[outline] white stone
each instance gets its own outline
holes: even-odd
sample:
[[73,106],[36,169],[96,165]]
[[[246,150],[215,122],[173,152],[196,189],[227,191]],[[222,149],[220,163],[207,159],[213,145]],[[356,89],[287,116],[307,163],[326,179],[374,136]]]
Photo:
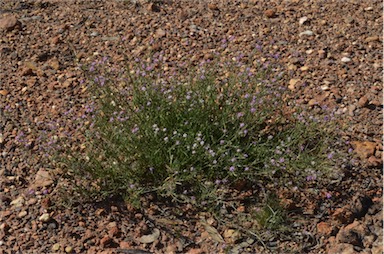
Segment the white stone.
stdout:
[[308,19],[305,15],[303,18],[302,16],[299,20],[299,24],[302,25],[309,20]]
[[305,31],[300,33],[299,36],[313,36],[314,34],[312,31],[308,30]]
[[352,61],[351,60],[351,59],[347,57],[344,57],[340,60],[345,63]]
[[47,213],[42,214],[39,218],[39,221],[46,222],[48,222],[50,219],[50,215]]
[[17,207],[21,207],[24,203],[24,198],[20,196],[21,197],[16,198],[15,200],[11,201],[10,205],[13,206]]

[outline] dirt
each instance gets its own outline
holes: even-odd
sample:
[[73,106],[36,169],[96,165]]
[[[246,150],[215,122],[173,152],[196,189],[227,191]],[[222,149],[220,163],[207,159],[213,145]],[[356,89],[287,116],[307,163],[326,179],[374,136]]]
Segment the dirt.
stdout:
[[[23,1],[3,0],[0,4],[0,126],[1,177],[0,246],[1,253],[191,253],[342,253],[382,253],[383,222],[382,217],[382,107],[382,15],[383,5],[381,1],[255,1],[114,1],[65,1],[53,0]],[[230,223],[231,216],[247,211],[247,207],[239,206],[219,220],[208,213],[202,213],[190,206],[173,207],[156,201],[153,197],[146,197],[142,209],[135,209],[119,199],[100,202],[72,202],[67,208],[60,200],[60,187],[70,188],[61,169],[53,166],[47,156],[54,147],[56,133],[66,133],[69,146],[80,146],[82,135],[73,119],[84,114],[89,98],[81,68],[106,55],[111,63],[118,66],[136,59],[143,59],[150,54],[163,55],[163,67],[166,72],[183,63],[185,70],[214,58],[224,62],[240,56],[254,68],[259,64],[274,58],[284,76],[279,82],[291,91],[291,105],[301,105],[314,115],[330,114],[340,126],[340,142],[334,146],[341,151],[334,180],[307,183],[305,188],[295,189],[284,187],[276,191],[288,212],[291,229],[289,235],[263,233],[263,242],[259,237],[250,235]]]

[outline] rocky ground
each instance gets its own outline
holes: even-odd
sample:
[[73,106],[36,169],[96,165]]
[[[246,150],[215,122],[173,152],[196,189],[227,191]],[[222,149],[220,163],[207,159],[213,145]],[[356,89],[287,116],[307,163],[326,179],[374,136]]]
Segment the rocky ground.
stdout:
[[[1,203],[0,220],[0,253],[221,253],[229,249],[233,253],[382,253],[383,228],[382,205],[382,33],[382,1],[315,1],[286,0],[212,1],[158,1],[22,0],[2,0],[0,4],[0,174]],[[185,216],[177,217],[170,207],[148,200],[142,210],[135,210],[120,200],[94,203],[73,202],[69,208],[60,203],[58,186],[65,184],[60,168],[53,168],[47,159],[47,148],[55,139],[51,134],[57,131],[71,133],[69,143],[76,144],[78,134],[70,118],[84,113],[88,94],[83,82],[84,75],[78,65],[89,64],[100,56],[109,56],[112,63],[117,64],[159,51],[163,58],[165,71],[184,61],[187,66],[218,57],[224,61],[242,53],[250,64],[257,64],[250,57],[251,51],[261,62],[273,56],[285,74],[280,82],[293,92],[291,103],[303,105],[310,112],[320,114],[325,108],[334,115],[341,127],[339,147],[353,150],[354,160],[339,158],[340,174],[334,181],[322,183],[315,188],[296,190],[281,190],[278,194],[285,202],[294,230],[292,235],[272,238],[267,242],[262,242],[256,237],[234,239],[237,231],[227,225],[207,216],[199,214],[190,207],[181,208]],[[325,192],[332,194],[328,199]]]

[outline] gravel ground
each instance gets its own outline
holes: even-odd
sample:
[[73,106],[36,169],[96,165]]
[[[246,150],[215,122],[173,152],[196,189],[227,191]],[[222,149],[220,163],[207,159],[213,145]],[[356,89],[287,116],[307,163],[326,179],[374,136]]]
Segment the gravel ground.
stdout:
[[[1,202],[0,221],[0,253],[223,253],[225,248],[233,253],[382,253],[382,170],[382,59],[382,17],[383,5],[381,1],[302,1],[298,0],[286,1],[185,1],[124,1],[2,0],[0,4],[0,175]],[[256,59],[264,60],[272,57],[278,62],[282,72],[286,74],[280,82],[292,91],[292,103],[303,107],[313,114],[322,114],[325,109],[333,114],[340,125],[340,144],[334,144],[337,149],[353,149],[354,160],[340,158],[339,178],[332,182],[318,183],[316,193],[310,184],[307,189],[292,191],[283,188],[277,192],[287,205],[296,204],[290,213],[295,233],[288,236],[278,236],[263,244],[255,238],[233,240],[234,231],[228,226],[194,210],[190,207],[180,207],[184,216],[178,217],[173,208],[157,203],[149,197],[141,210],[135,210],[118,199],[107,202],[73,202],[71,207],[65,207],[59,198],[59,186],[65,186],[62,169],[52,167],[45,153],[55,139],[53,133],[69,133],[68,143],[76,147],[83,138],[72,118],[84,113],[88,95],[83,83],[84,75],[78,65],[89,64],[100,56],[109,56],[112,63],[119,64],[157,51],[163,55],[165,72],[179,63],[185,63],[186,70],[201,61],[216,58],[225,61],[243,54],[246,61],[256,67]],[[213,228],[224,237],[225,243],[218,243],[209,231]],[[330,199],[323,198],[326,192],[333,194]]]

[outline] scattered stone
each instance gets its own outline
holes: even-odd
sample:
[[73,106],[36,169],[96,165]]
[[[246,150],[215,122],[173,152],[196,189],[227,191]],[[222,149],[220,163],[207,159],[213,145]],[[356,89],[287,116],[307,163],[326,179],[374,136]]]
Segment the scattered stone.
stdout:
[[322,91],[329,91],[330,89],[328,85],[322,85],[321,88]]
[[350,105],[348,108],[348,115],[350,116],[354,116],[355,114],[354,110],[355,111],[356,110],[356,106],[354,105]]
[[49,214],[50,213],[46,213],[42,214],[39,218],[39,221],[44,222],[49,222],[51,218]]
[[139,241],[142,243],[151,243],[158,239],[160,235],[160,229],[159,231],[156,227],[151,234],[147,235],[142,235],[144,236],[140,237]]
[[53,184],[53,179],[51,176],[50,172],[44,169],[40,169],[36,174],[35,179],[34,181],[30,187],[30,189],[35,189],[49,186]]
[[56,251],[60,250],[61,246],[59,243],[55,243],[52,247],[53,252],[54,251]]
[[321,222],[317,224],[317,232],[321,234],[326,236],[330,236],[333,230],[333,227],[330,223],[326,222]]
[[189,250],[186,254],[200,254],[205,253],[203,249],[197,248],[193,248]]
[[351,144],[353,148],[355,153],[362,159],[366,159],[375,154],[375,151],[376,143],[368,141],[361,141],[363,142],[357,141],[352,141]]
[[4,96],[6,96],[9,92],[7,90],[3,89],[4,90],[0,90],[0,94]]
[[344,57],[340,60],[344,63],[347,63],[351,61],[351,58],[347,57]]
[[18,218],[22,218],[26,216],[26,215],[29,213],[25,210],[22,211],[18,213]]
[[67,253],[71,253],[73,250],[74,249],[70,246],[66,246],[68,247],[65,247],[65,252]]
[[219,10],[218,6],[216,4],[210,3],[209,2],[208,7],[210,10],[215,10],[215,11]]
[[156,12],[160,12],[160,7],[156,4],[152,2],[150,2],[147,6],[147,10],[149,11]]
[[155,34],[156,38],[161,38],[165,36],[166,34],[166,33],[163,29],[159,28],[160,29],[157,29]]
[[100,240],[100,243],[102,247],[106,247],[110,246],[113,242],[113,240],[110,236],[106,235]]
[[314,35],[313,31],[307,30],[305,31],[300,33],[299,36],[313,36]]
[[9,224],[8,224],[4,222],[4,224],[3,222],[0,226],[0,229],[3,234],[7,235],[10,228]]
[[23,197],[21,196],[15,199],[16,200],[11,201],[10,205],[13,206],[18,207],[22,207],[25,201]]
[[352,201],[352,206],[351,208],[354,214],[355,218],[359,218],[358,219],[362,217],[367,213],[369,208],[373,205],[372,199],[370,197],[362,195],[358,195],[354,197]]
[[366,97],[368,96],[363,96],[359,99],[358,103],[359,107],[364,107],[368,106],[369,102],[368,98]]
[[19,30],[21,29],[21,23],[16,17],[12,16],[7,16],[0,19],[0,30],[11,31],[16,29]]
[[121,243],[120,241],[119,247],[122,249],[129,249],[133,246],[132,245],[130,242],[122,241]]
[[369,167],[373,167],[378,168],[383,166],[383,161],[382,156],[378,157],[374,156],[370,156],[367,161],[367,166]]
[[380,42],[380,37],[378,36],[369,36],[371,37],[367,37],[365,40],[365,42],[369,43],[372,42]]
[[292,91],[294,91],[296,88],[296,84],[301,80],[297,79],[291,79],[289,82],[288,89]]
[[47,198],[43,198],[41,201],[41,207],[45,209],[48,209],[51,205],[51,201],[49,197],[45,197]]
[[267,18],[272,18],[276,17],[276,10],[274,9],[269,9],[265,11],[264,14]]
[[301,25],[305,25],[303,24],[308,23],[308,17],[304,16],[305,17],[301,17],[299,20],[299,24]]

